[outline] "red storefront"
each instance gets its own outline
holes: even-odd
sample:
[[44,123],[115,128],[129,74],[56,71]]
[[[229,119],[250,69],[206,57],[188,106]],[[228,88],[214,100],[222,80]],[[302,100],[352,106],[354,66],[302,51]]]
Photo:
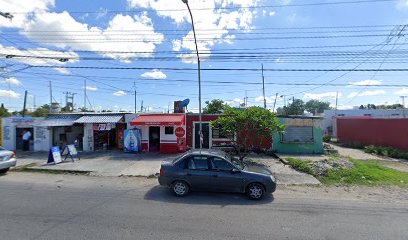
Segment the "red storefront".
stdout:
[[173,154],[187,151],[186,150],[186,137],[185,114],[142,114],[137,117],[131,121],[130,125],[139,127],[141,130],[141,137],[142,135],[141,143],[142,151],[151,152],[159,152],[163,154]]
[[408,151],[408,119],[404,118],[394,119],[380,119],[359,117],[361,118],[353,117],[340,117],[336,119],[337,138],[340,142],[349,143],[353,142],[356,143],[360,143],[366,145],[389,146]]

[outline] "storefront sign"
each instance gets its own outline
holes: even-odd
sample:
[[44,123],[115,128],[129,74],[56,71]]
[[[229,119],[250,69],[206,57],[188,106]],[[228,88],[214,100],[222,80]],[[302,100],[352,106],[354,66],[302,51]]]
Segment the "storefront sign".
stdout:
[[183,136],[185,135],[185,131],[184,128],[180,127],[178,127],[177,129],[176,127],[175,134],[178,138],[184,137]]
[[55,147],[51,147],[49,153],[47,164],[57,164],[62,162],[61,154],[60,150],[58,146],[53,146]]
[[62,156],[65,156],[65,159],[63,160],[66,160],[68,156],[71,158],[72,162],[74,162],[74,159],[75,157],[79,159],[77,160],[80,160],[80,158],[77,150],[75,146],[76,145],[70,144],[72,145],[66,145],[62,153]]
[[105,123],[101,124],[94,124],[93,126],[93,130],[96,131],[108,131],[115,128],[115,123]]

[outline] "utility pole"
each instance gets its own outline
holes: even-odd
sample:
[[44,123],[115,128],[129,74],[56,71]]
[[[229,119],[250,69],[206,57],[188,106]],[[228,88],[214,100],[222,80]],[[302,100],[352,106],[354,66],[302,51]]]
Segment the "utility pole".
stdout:
[[405,98],[408,96],[400,96],[401,100],[402,99],[403,113],[403,117],[405,118],[406,117],[405,110]]
[[84,109],[85,111],[87,107],[86,106],[87,94],[87,90],[86,92],[87,86],[86,79],[84,79]]
[[266,104],[265,89],[264,78],[264,74],[263,63],[262,65],[262,82],[263,86],[262,89],[263,87],[263,91],[264,105],[265,110],[266,108]]
[[36,97],[37,96],[33,95],[33,108],[34,112],[36,108]]
[[336,93],[335,109],[335,116],[337,116],[337,112],[338,102],[338,90]]
[[141,108],[140,112],[143,112],[143,99],[141,102]]
[[134,111],[136,115],[137,112],[137,93],[135,81],[134,82],[134,86],[133,84],[134,90]]
[[248,104],[247,90],[245,90],[245,99],[244,100],[245,108],[247,108]]
[[50,96],[50,100],[49,111],[51,114],[52,110],[52,101],[53,97],[52,92],[52,84],[50,80],[49,82],[49,86]]
[[66,94],[66,107],[65,107],[67,112],[72,112],[74,109],[74,95],[77,93],[65,92],[62,94]]
[[22,116],[25,117],[26,109],[27,95],[28,91],[27,93],[27,90],[25,90],[24,100],[23,109]]
[[278,93],[276,93],[274,101],[273,109],[273,113],[275,111],[276,101],[277,101]]

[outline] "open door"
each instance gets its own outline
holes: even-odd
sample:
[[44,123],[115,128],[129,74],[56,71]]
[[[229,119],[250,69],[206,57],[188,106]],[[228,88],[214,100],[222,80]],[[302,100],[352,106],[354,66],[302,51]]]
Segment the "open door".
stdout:
[[[209,123],[202,123],[203,140],[202,147],[203,149],[207,149],[210,147],[209,140],[209,132],[210,134],[209,127]],[[199,148],[200,146],[199,126],[199,123],[195,123],[194,128],[194,138],[195,143],[194,148]]]
[[159,152],[160,150],[160,127],[149,127],[149,152]]

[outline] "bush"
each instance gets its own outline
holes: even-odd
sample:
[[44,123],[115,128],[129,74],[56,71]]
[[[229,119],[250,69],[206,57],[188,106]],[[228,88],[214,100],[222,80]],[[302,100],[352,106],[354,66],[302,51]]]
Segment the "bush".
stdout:
[[331,142],[331,135],[326,135],[324,136],[323,137],[323,141],[329,143],[327,142]]
[[357,149],[364,149],[365,147],[365,145],[361,143],[357,142],[350,142],[346,144],[346,147]]
[[287,158],[286,160],[288,161],[289,165],[290,165],[296,170],[309,174],[313,175],[313,171],[309,163],[311,162],[307,160],[302,160],[294,158]]
[[367,154],[368,153],[372,154],[376,153],[376,147],[372,145],[368,145],[370,146],[366,146],[364,150]]
[[386,156],[394,158],[404,159],[408,159],[408,152],[402,151],[398,149],[391,147],[380,146],[376,146],[370,145],[371,146],[366,146],[364,150],[366,153],[375,154],[382,156]]

